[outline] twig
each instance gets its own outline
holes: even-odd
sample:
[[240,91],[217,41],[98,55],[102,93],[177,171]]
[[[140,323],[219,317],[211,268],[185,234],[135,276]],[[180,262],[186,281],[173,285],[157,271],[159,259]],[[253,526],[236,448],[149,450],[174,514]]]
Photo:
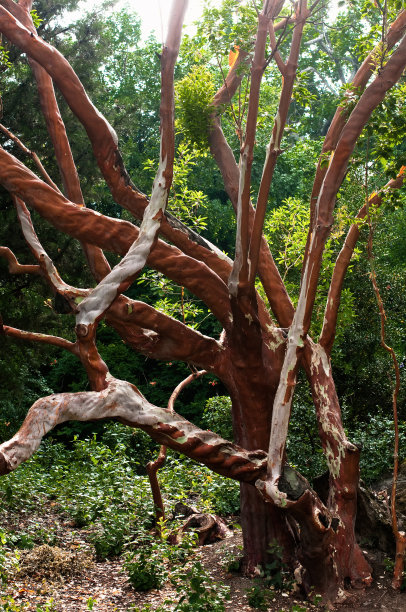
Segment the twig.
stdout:
[[399,465],[399,429],[398,420],[397,401],[400,388],[400,375],[399,366],[394,349],[387,344],[385,330],[386,314],[377,282],[377,278],[375,268],[373,262],[373,235],[374,231],[369,210],[369,201],[367,198],[367,216],[369,228],[368,245],[368,258],[371,270],[370,276],[378,307],[380,319],[380,341],[382,348],[390,354],[395,372],[395,383],[392,394],[392,400],[395,438],[394,445],[394,462],[390,509],[391,513],[392,528],[396,543],[396,552],[395,563],[392,582],[392,587],[396,589],[400,589],[402,583],[406,549],[406,533],[399,530],[398,521],[396,510],[396,500],[397,484]]
[[40,160],[37,154],[29,149],[23,144],[21,140],[10,131],[2,124],[0,124],[0,130],[9,138],[26,154],[33,160],[37,167],[40,173],[46,182],[54,189],[58,192],[61,193],[58,187],[52,180],[45,169]]
[[[165,463],[167,455],[167,445],[161,445],[158,456],[155,460],[148,463],[146,468],[150,483],[154,503],[156,523],[159,530],[162,523],[165,519],[165,509],[159,483],[157,476],[158,471]],[[197,378],[207,373],[206,370],[202,370],[193,372],[176,387],[169,398],[167,410],[170,412],[174,412],[174,404],[181,391],[191,382]]]

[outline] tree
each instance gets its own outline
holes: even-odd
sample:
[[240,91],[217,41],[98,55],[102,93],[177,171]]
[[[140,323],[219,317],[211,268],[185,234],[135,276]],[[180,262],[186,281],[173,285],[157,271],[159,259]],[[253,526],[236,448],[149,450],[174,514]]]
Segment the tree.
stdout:
[[[231,50],[229,72],[210,105],[205,126],[209,145],[237,215],[235,261],[165,211],[172,180],[175,151],[174,112],[174,69],[179,47],[186,0],[174,0],[166,42],[161,53],[160,156],[150,200],[135,187],[126,171],[113,128],[91,103],[77,75],[62,55],[38,36],[30,16],[31,0],[0,0],[0,32],[28,56],[39,88],[42,109],[53,144],[63,183],[63,193],[38,162],[36,175],[4,147],[0,149],[0,183],[11,194],[24,237],[36,263],[21,265],[8,247],[0,248],[12,274],[34,274],[45,281],[54,295],[54,309],[75,316],[75,341],[1,325],[5,336],[61,347],[78,358],[86,370],[92,391],[51,395],[35,401],[17,435],[0,446],[0,474],[9,473],[36,451],[44,434],[59,423],[69,420],[85,421],[112,418],[147,432],[154,440],[184,454],[241,483],[241,518],[244,540],[245,566],[250,573],[265,560],[269,541],[277,540],[306,590],[314,588],[332,601],[344,583],[369,584],[372,572],[354,537],[360,450],[346,438],[332,373],[331,355],[344,279],[360,232],[361,221],[380,205],[385,195],[403,184],[403,169],[379,191],[367,194],[335,263],[325,307],[324,323],[317,343],[309,335],[324,248],[333,224],[334,205],[355,145],[374,110],[401,78],[406,64],[406,10],[401,11],[390,27],[383,28],[381,43],[364,59],[329,127],[316,170],[310,204],[310,225],[303,257],[300,293],[294,308],[262,232],[273,174],[281,149],[299,59],[303,30],[319,3],[309,7],[306,0],[299,0],[292,11],[279,0],[264,0],[251,53],[249,47]],[[114,328],[125,342],[135,350],[158,359],[180,360],[217,375],[231,396],[234,442],[226,441],[214,432],[201,430],[177,413],[152,405],[133,384],[113,377],[98,353],[96,331],[101,320]],[[322,444],[329,470],[329,498],[321,499],[306,479],[288,464],[286,445],[292,399],[299,369],[303,369],[310,385]],[[147,264],[202,299],[224,330],[218,339],[204,335],[147,304],[127,297],[125,293]],[[101,172],[116,203],[142,221],[141,225],[95,212],[84,205],[78,176],[53,91],[53,82],[84,127]],[[96,284],[91,288],[79,288],[64,282],[35,232],[29,208],[51,223],[54,228],[80,241]],[[274,60],[282,76],[281,92],[262,173],[255,208],[251,202],[251,178],[261,82],[266,66]],[[238,88],[247,66],[251,69],[248,110],[238,166],[222,130],[221,116]],[[112,269],[103,250],[122,256]],[[255,287],[258,277],[270,307]],[[288,46],[287,60],[282,58],[281,40]]]

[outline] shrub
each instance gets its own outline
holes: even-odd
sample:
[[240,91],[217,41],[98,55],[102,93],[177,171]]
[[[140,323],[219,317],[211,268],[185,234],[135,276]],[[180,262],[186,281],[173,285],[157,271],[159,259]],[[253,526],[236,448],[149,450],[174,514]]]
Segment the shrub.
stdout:
[[225,608],[225,601],[230,600],[230,588],[220,583],[213,581],[212,577],[208,574],[199,561],[197,561],[185,569],[181,569],[172,576],[171,581],[175,587],[179,600],[175,604],[174,611],[179,612],[224,612]]
[[[360,423],[350,432],[349,437],[351,441],[361,446],[361,458],[360,462],[361,472],[361,476],[366,483],[370,484],[378,479],[387,472],[393,470],[394,436],[394,426],[392,417],[384,415],[382,411],[378,409],[375,416],[371,415],[368,423]],[[399,424],[399,437],[400,461],[405,458],[406,440],[406,423],[401,421]]]
[[202,422],[205,427],[217,433],[227,440],[233,440],[231,408],[231,399],[227,396],[215,396],[207,400],[203,413]]
[[137,552],[129,555],[126,559],[124,565],[127,572],[129,581],[135,590],[140,591],[146,591],[152,589],[157,589],[161,588],[167,579],[168,575],[168,571],[164,563],[162,556],[162,551],[159,547],[147,546],[141,546]]

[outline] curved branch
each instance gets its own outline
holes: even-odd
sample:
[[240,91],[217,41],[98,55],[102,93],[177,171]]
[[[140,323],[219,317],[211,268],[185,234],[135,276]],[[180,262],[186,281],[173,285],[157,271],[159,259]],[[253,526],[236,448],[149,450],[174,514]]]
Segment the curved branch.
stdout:
[[178,360],[191,363],[217,373],[223,360],[224,350],[222,344],[210,337],[206,336],[171,317],[140,301],[131,300],[124,296],[119,296],[106,313],[105,322],[113,327],[128,344],[141,352],[157,359],[168,360]]
[[[34,60],[30,58],[28,60],[37,84],[40,103],[49,135],[53,144],[57,163],[66,195],[72,201],[78,204],[84,204],[79,178],[73,158],[64,123],[60,113],[54,90],[52,79],[46,71]],[[93,275],[99,282],[108,272],[110,267],[101,250],[93,245],[82,242],[82,247]],[[38,35],[30,13],[32,6],[32,0],[27,0],[23,3],[16,4],[11,0],[0,0],[1,4],[25,26],[33,35]]]
[[[330,153],[334,151],[336,147],[343,129],[348,118],[348,111],[345,107],[339,106],[336,111],[325,138],[322,149],[317,168],[312,191],[310,203],[310,224],[305,253],[307,253],[310,241],[310,237],[315,220],[315,209],[322,185],[328,169],[328,164],[326,161]],[[352,91],[363,90],[366,86],[376,66],[376,58],[382,50],[376,47],[367,57],[357,71],[352,82]],[[401,39],[406,29],[406,10],[402,10],[395,21],[391,25],[388,31],[386,39],[386,45],[388,50],[392,49],[397,42]]]
[[88,421],[110,418],[116,419],[130,426],[142,428],[155,440],[204,464],[217,473],[240,481],[253,483],[265,473],[266,453],[260,450],[248,451],[224,439],[212,432],[201,430],[179,415],[150,404],[132,384],[117,379],[107,375],[108,387],[100,392],[65,393],[38,399],[30,409],[20,429],[12,439],[0,445],[0,474],[8,473],[30,457],[37,450],[44,435],[58,424],[71,420]]
[[0,247],[0,256],[6,259],[8,263],[8,269],[11,274],[36,274],[41,275],[42,271],[40,265],[24,265],[19,263],[16,257],[12,251],[7,247]]
[[[18,198],[13,196],[13,201],[16,208],[18,217],[24,237],[31,251],[38,262],[44,277],[55,292],[63,296],[71,302],[73,298],[80,296],[85,297],[90,291],[86,289],[77,289],[65,283],[61,278],[52,260],[41,245],[32,223],[31,216],[23,201]],[[74,310],[74,306],[72,302],[71,308]]]
[[79,356],[78,348],[76,344],[69,341],[63,338],[55,336],[33,332],[29,332],[5,325],[2,325],[2,333],[12,338],[27,341],[37,342],[54,346],[67,350],[73,354]]
[[161,119],[160,157],[159,166],[153,185],[151,199],[144,213],[140,229],[137,237],[122,260],[101,281],[79,305],[76,320],[77,325],[82,327],[82,333],[84,328],[94,324],[102,317],[119,294],[127,290],[143,269],[156,240],[168,199],[169,192],[172,181],[175,146],[174,139],[174,69],[179,50],[183,18],[187,3],[183,0],[178,0],[174,2],[170,20],[168,38],[161,56],[161,68],[162,76],[160,113]]
[[[10,0],[4,0],[1,4],[6,4],[9,11],[0,6],[0,30],[4,32],[8,39],[25,52],[31,58],[40,64],[51,77],[65,98],[72,111],[83,125],[90,139],[97,162],[115,201],[141,220],[149,200],[133,184],[124,166],[117,142],[117,137],[112,127],[90,101],[81,83],[66,59],[54,48],[40,39],[28,27],[24,27],[18,6]],[[187,254],[205,263],[223,278],[228,274],[224,269],[224,254],[193,231],[189,229],[167,212],[161,223],[161,234]]]

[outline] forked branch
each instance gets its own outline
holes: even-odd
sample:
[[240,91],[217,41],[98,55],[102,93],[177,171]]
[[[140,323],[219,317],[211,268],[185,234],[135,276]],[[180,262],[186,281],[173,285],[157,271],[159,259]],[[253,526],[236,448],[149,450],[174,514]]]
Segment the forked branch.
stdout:
[[[278,156],[281,152],[281,142],[287,119],[297,70],[302,35],[306,20],[309,16],[310,12],[307,7],[307,0],[300,0],[297,4],[295,18],[296,25],[293,31],[292,43],[288,60],[284,68],[279,105],[274,124],[271,138],[267,148],[259,190],[250,241],[248,258],[250,262],[249,278],[249,285],[254,286],[257,271],[263,228],[270,188]],[[269,29],[272,33],[272,23]]]

